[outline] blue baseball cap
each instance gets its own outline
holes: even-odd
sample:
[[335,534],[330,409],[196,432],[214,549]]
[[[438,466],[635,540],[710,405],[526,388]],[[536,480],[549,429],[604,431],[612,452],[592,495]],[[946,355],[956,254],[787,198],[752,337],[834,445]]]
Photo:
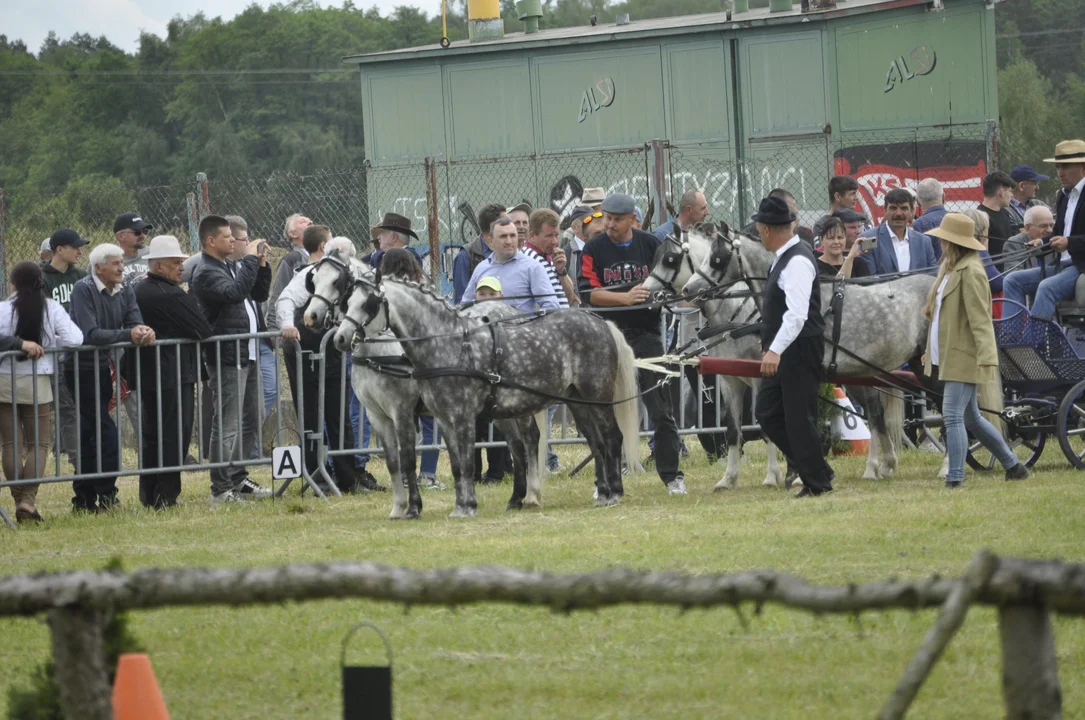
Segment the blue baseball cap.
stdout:
[[1018,165],[1013,168],[1008,175],[1016,182],[1034,181],[1037,182],[1049,180],[1049,176],[1043,175],[1036,172],[1031,166],[1025,165]]

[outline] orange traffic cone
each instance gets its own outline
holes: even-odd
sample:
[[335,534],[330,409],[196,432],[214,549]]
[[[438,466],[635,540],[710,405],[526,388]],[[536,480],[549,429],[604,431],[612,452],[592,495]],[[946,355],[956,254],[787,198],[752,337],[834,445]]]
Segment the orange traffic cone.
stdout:
[[112,698],[114,720],[169,720],[169,715],[148,655],[131,653],[120,655]]
[[854,413],[854,407],[841,387],[834,387],[834,396],[836,404],[844,410],[833,419],[833,436],[847,443],[849,449],[845,451],[838,451],[834,449],[834,455],[864,455],[870,452],[870,431],[861,418]]

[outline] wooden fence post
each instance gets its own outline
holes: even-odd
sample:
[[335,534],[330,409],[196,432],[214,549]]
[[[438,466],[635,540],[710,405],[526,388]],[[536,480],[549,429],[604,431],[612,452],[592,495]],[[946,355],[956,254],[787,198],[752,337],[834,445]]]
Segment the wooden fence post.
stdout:
[[1002,687],[1007,720],[1057,720],[1061,718],[1062,701],[1058,675],[1053,631],[1048,611],[1042,604],[1030,605],[1008,605],[999,607],[999,627],[1003,662]]
[[59,688],[61,708],[66,720],[112,720],[111,689],[105,664],[104,633],[104,612],[74,606],[48,611],[48,622],[51,632],[56,681]]

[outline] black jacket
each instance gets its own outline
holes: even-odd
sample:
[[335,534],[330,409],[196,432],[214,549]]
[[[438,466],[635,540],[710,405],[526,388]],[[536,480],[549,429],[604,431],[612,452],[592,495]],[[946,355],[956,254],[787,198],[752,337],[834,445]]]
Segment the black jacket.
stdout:
[[[248,316],[243,302],[247,299],[260,303],[268,300],[271,278],[270,265],[260,266],[256,256],[247,256],[235,264],[236,280],[225,262],[204,253],[202,261],[193,276],[192,289],[215,336],[248,334],[250,330]],[[223,364],[232,364],[237,362],[237,343],[222,343],[221,355]],[[210,363],[215,360],[215,348],[205,345],[205,353]],[[257,313],[258,329],[266,327]]]
[[[164,278],[150,272],[145,278],[134,286],[135,297],[145,323],[155,331],[157,340],[176,339],[203,340],[211,336],[213,331],[194,297]],[[154,346],[139,349],[143,392],[154,392],[158,366],[162,368],[162,389],[176,388],[178,377],[176,352],[180,346],[180,383],[196,383],[197,377],[195,344],[167,345],[160,347],[157,358]],[[134,359],[128,364],[134,370]]]
[[1069,233],[1064,232],[1064,223],[1070,194],[1064,190],[1060,190],[1057,197],[1055,216],[1056,220],[1055,229],[1052,236],[1065,235],[1069,241],[1067,248],[1070,254],[1071,260],[1079,271],[1085,273],[1085,193],[1079,198]]

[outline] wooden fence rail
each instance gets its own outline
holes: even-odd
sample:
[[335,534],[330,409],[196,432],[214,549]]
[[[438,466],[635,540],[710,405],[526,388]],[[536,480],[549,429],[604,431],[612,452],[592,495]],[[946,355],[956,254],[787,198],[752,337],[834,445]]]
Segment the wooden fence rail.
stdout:
[[175,606],[260,604],[323,599],[371,599],[413,605],[454,606],[488,601],[546,607],[562,612],[635,604],[665,605],[685,609],[775,604],[811,612],[853,614],[874,610],[941,608],[937,622],[878,718],[902,718],[929,672],[974,604],[998,606],[1003,662],[1003,694],[1008,718],[1052,719],[1061,717],[1061,700],[1049,612],[1085,616],[1085,565],[994,556],[980,550],[962,577],[833,586],[813,585],[791,575],[766,570],[714,575],[619,570],[563,575],[495,567],[482,567],[421,571],[366,563],[304,564],[254,569],[195,569],[81,572],[0,578],[0,616],[48,615],[58,682],[67,718],[91,720],[111,719],[108,682],[102,645],[103,622],[110,612]]

